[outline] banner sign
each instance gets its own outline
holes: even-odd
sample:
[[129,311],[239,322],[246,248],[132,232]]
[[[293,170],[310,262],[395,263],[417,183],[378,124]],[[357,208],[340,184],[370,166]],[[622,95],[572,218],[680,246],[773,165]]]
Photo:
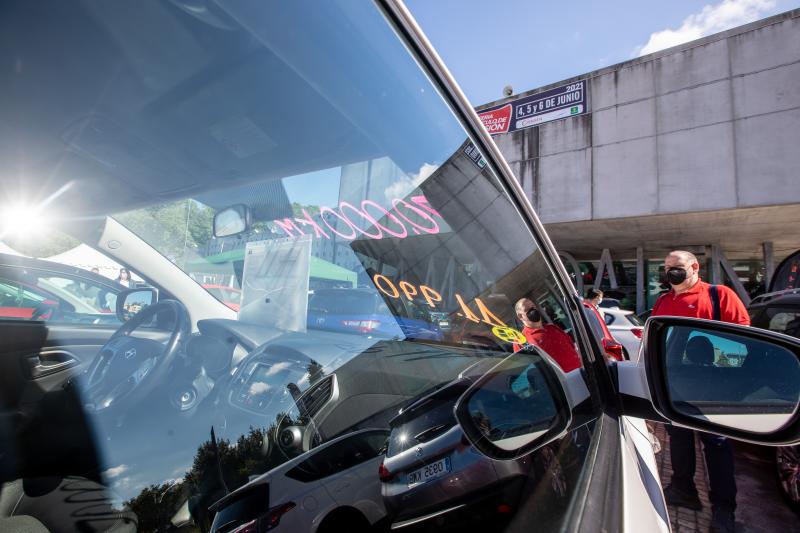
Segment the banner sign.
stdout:
[[519,99],[500,106],[484,110],[478,113],[488,132],[493,135],[501,133],[511,132],[536,126],[551,121],[586,113],[586,83],[584,79],[580,81]]

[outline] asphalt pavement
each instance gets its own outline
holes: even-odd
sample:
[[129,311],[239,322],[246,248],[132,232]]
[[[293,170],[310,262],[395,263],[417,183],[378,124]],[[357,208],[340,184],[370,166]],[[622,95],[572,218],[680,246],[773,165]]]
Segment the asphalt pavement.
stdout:
[[774,448],[752,445],[740,442],[734,442],[734,448],[737,486],[737,510],[736,517],[737,533],[747,533],[800,532],[800,516],[793,511],[782,498],[776,479],[775,453]]

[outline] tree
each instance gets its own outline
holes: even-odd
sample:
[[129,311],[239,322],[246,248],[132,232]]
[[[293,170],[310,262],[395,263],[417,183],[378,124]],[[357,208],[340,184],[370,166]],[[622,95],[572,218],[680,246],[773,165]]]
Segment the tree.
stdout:
[[181,264],[189,260],[188,251],[205,246],[212,237],[214,210],[194,200],[188,199],[166,204],[162,204],[124,213],[116,216],[117,220],[157,249],[173,262]]
[[45,258],[65,252],[79,245],[79,241],[55,229],[49,229],[47,234],[35,237],[27,236],[9,235],[4,237],[4,241],[11,247],[23,254],[28,256],[40,258]]

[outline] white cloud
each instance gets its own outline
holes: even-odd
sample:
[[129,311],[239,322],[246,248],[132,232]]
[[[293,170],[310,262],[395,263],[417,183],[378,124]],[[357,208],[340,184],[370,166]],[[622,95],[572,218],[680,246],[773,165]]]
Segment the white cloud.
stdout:
[[116,478],[124,473],[130,469],[126,464],[122,464],[115,467],[110,468],[103,472],[104,476],[110,479]]
[[403,198],[411,191],[422,183],[439,168],[439,165],[435,165],[424,163],[417,174],[412,175],[408,177],[405,176],[391,184],[384,192],[385,198],[389,203],[396,198]]
[[677,29],[667,29],[652,33],[647,43],[637,48],[634,55],[639,56],[648,54],[671,47],[738,26],[763,18],[768,11],[776,6],[775,0],[724,0],[720,3],[715,5],[706,5],[700,12],[688,16]]
[[248,391],[250,395],[256,395],[264,393],[268,391],[272,388],[268,383],[262,382],[256,382],[252,383]]

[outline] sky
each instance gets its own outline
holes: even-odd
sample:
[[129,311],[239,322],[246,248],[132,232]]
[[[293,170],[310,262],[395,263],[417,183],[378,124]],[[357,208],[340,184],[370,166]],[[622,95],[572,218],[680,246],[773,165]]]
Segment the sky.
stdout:
[[511,85],[516,94],[686,42],[799,7],[799,0],[618,0],[611,2],[576,0],[568,3],[536,0],[405,0],[406,4],[474,106],[501,99],[504,86]]

